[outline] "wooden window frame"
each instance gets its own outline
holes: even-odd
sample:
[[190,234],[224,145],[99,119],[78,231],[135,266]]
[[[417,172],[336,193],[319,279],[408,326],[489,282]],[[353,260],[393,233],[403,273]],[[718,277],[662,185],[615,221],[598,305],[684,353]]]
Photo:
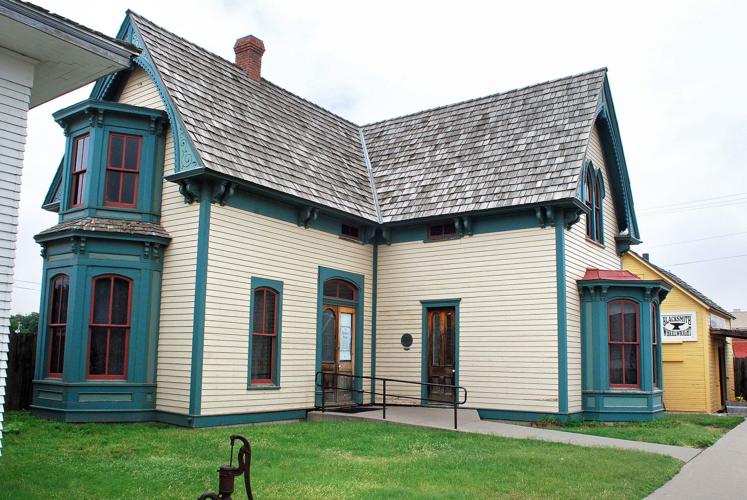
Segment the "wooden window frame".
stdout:
[[[128,358],[129,344],[131,329],[131,312],[132,302],[133,280],[124,276],[113,274],[107,274],[94,277],[91,283],[91,301],[89,323],[87,355],[87,364],[86,375],[87,379],[108,380],[121,380],[127,378],[128,368]],[[90,358],[93,332],[94,328],[107,328],[107,340],[106,357],[104,374],[91,374]],[[123,328],[125,331],[125,337],[123,357],[123,373],[120,375],[112,375],[108,374],[110,352],[109,347],[112,328]],[[127,324],[117,324],[111,323],[113,306],[114,280],[120,279],[128,282]],[[108,323],[94,323],[95,293],[95,288],[97,281],[105,279],[111,280],[109,302]]]
[[[115,132],[110,132],[108,140],[108,145],[105,177],[103,194],[104,206],[123,208],[136,208],[138,201],[139,177],[140,173],[143,137],[138,135]],[[110,172],[115,172],[120,174],[118,200],[122,200],[122,190],[124,174],[134,174],[135,177],[133,189],[133,203],[124,203],[120,201],[113,201],[107,200],[108,184],[108,180]],[[138,142],[136,167],[134,170],[125,168],[126,148],[127,138],[136,138]],[[115,136],[123,137],[123,143],[120,167],[111,167],[112,140]]]
[[[641,388],[641,363],[640,334],[640,304],[632,300],[626,299],[617,299],[608,302],[607,316],[608,330],[608,374],[609,386],[612,388]],[[623,384],[613,384],[611,381],[611,369],[610,365],[611,355],[611,349],[613,345],[622,345],[622,368]],[[637,354],[637,384],[626,384],[626,376],[625,363],[628,346],[634,346]],[[635,322],[636,342],[624,341],[625,323],[625,304],[632,304],[635,308]],[[620,341],[612,341],[611,334],[610,312],[612,305],[620,303],[622,316]]]
[[[361,241],[360,231],[361,232],[360,226],[354,224],[342,223],[341,226],[341,232],[340,234],[341,238],[347,239],[355,241]],[[356,233],[355,235],[345,233],[346,228],[354,229]],[[348,233],[350,232],[348,229]]]
[[[427,239],[433,241],[443,240],[448,239],[456,238],[458,235],[456,227],[456,223],[453,221],[443,221],[435,223],[429,224],[428,228]],[[442,233],[438,235],[432,234],[434,228],[438,227],[442,227]],[[453,228],[453,231],[446,232],[447,227]]]
[[[336,300],[344,302],[353,303],[357,301],[358,288],[352,283],[346,280],[337,278],[332,278],[324,282],[322,287],[323,293],[323,298]],[[341,284],[348,287],[352,290],[352,299],[345,298],[341,297],[339,292]],[[337,287],[337,295],[328,295],[324,293],[324,289],[328,283],[334,283]]]
[[[252,357],[249,361],[250,379],[250,385],[271,385],[275,384],[276,378],[276,354],[278,334],[279,305],[281,292],[269,286],[259,286],[252,289],[252,300],[253,302],[251,323],[252,327]],[[254,353],[254,337],[272,337],[270,357],[270,379],[260,379],[254,378],[252,371]],[[264,329],[267,299],[268,293],[273,295],[275,305],[274,310],[274,315],[271,332],[257,332],[255,328],[255,315],[258,314],[256,299],[256,294],[260,291],[264,293],[263,310],[261,311],[262,317],[261,325]]]
[[[58,274],[51,279],[50,292],[49,300],[50,304],[49,309],[50,309],[47,327],[49,334],[49,345],[47,361],[47,376],[51,378],[62,378],[64,369],[64,354],[67,320],[67,311],[65,311],[65,322],[60,321],[62,313],[62,300],[55,306],[55,286],[58,281],[64,280],[65,293],[66,297],[65,302],[66,307],[69,300],[69,276],[65,274]],[[58,352],[56,353],[57,365],[62,369],[58,372],[52,371],[52,361],[54,354],[52,347],[53,347],[55,337],[58,337]],[[62,356],[62,362],[59,361]],[[58,330],[62,330],[61,334]]]
[[[71,169],[70,196],[69,198],[70,208],[77,208],[83,205],[85,200],[85,182],[87,170],[88,153],[90,148],[90,134],[86,133],[76,137],[73,141],[73,146],[71,162],[70,161]],[[87,142],[86,158],[82,162],[83,168],[78,168],[77,160],[79,143],[84,140],[88,141]]]
[[601,180],[598,176],[594,184],[594,229],[595,233],[594,238],[596,242],[603,243],[603,230],[602,207],[602,199],[601,192],[602,194]]
[[585,217],[586,223],[586,236],[594,241],[594,231],[595,227],[594,222],[594,184],[592,178],[592,171],[591,164],[589,164],[585,174],[584,185],[585,183],[584,192],[585,194],[584,199],[584,203],[587,207],[588,211]]

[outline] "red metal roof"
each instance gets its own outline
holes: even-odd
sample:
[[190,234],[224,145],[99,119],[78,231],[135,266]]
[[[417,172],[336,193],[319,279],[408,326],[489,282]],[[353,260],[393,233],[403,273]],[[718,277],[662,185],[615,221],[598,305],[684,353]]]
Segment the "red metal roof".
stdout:
[[582,280],[602,280],[625,281],[636,281],[641,279],[639,277],[627,270],[608,270],[588,268]]
[[741,340],[733,339],[732,344],[734,355],[734,357],[739,358],[747,358],[747,340]]

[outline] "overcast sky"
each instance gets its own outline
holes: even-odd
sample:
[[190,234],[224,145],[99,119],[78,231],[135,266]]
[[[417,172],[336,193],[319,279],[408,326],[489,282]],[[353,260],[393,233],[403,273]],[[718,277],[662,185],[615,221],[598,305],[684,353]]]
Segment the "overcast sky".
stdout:
[[[170,2],[149,0],[67,1],[33,0],[44,7],[104,33],[115,35],[128,8],[232,61],[235,38],[252,33],[265,41],[262,76],[359,124],[361,124],[607,66],[629,170],[643,244],[637,247],[726,308],[747,307],[747,105],[745,99],[747,40],[744,23],[747,18],[747,2],[487,2],[231,1]],[[64,136],[50,113],[89,96],[90,86],[30,111],[23,183],[13,311],[22,312],[38,311],[42,261],[32,235],[56,223],[56,216],[40,207],[64,148]]]

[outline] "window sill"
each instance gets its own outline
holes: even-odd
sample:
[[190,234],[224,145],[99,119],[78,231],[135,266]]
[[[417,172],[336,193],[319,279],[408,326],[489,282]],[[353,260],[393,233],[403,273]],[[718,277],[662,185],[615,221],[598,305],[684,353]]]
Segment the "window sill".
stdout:
[[277,390],[281,389],[281,386],[273,384],[250,384],[246,387],[248,391],[261,390]]
[[587,235],[585,238],[587,242],[594,245],[599,247],[603,249],[607,247],[606,246],[598,241],[588,237]]
[[427,238],[422,241],[425,243],[434,243],[438,242],[447,241],[458,240],[462,238],[464,236],[459,235],[455,235],[453,236],[446,237],[440,238]]

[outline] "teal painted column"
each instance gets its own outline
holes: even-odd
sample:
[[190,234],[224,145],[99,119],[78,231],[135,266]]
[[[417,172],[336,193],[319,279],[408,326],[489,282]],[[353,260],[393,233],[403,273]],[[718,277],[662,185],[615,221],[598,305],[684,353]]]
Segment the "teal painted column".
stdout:
[[653,366],[652,347],[651,308],[652,307],[650,290],[646,290],[644,301],[640,305],[640,353],[641,389],[645,391],[653,391]]
[[568,357],[567,334],[567,299],[565,264],[564,213],[560,209],[555,215],[556,264],[557,301],[558,357],[558,410],[560,414],[568,412]]
[[204,333],[205,319],[207,274],[209,243],[209,232],[212,191],[209,183],[203,182],[200,188],[200,197],[196,268],[196,276],[194,302],[192,347],[189,414],[194,416],[201,415],[201,398],[203,363]]
[[376,375],[376,343],[377,321],[377,297],[378,289],[377,285],[378,277],[378,243],[374,242],[373,247],[372,292],[372,307],[371,330],[371,363],[370,376],[372,377],[370,386],[371,394],[371,404],[375,404],[376,400],[375,391],[376,393],[376,383],[375,379]]
[[595,300],[592,305],[593,313],[593,332],[594,344],[593,349],[594,385],[593,390],[605,390],[609,389],[609,373],[608,366],[609,358],[608,335],[608,328],[606,287],[594,290]]
[[85,300],[88,277],[88,268],[80,263],[80,259],[76,256],[70,272],[68,303],[68,321],[66,338],[63,382],[85,382],[86,378],[88,350],[88,321],[90,314]]

